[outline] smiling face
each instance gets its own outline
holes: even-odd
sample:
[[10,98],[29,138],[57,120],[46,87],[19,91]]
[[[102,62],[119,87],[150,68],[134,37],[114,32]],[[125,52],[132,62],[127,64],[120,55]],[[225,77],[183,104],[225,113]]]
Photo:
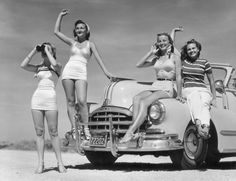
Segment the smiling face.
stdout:
[[199,56],[199,51],[200,51],[195,43],[191,43],[187,45],[187,53],[188,57],[194,60],[196,60]]
[[158,48],[162,51],[166,51],[169,46],[171,45],[169,40],[168,36],[164,35],[161,35],[157,37],[157,44]]
[[85,24],[81,23],[80,23],[78,24],[77,24],[74,31],[76,36],[81,39],[82,38],[86,38],[87,32],[87,28]]

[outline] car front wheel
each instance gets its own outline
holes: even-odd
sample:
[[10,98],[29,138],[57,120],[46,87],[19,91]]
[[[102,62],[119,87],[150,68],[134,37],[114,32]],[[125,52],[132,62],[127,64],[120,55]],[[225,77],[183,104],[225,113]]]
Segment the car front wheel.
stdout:
[[117,157],[114,157],[111,152],[107,152],[91,151],[85,151],[85,154],[87,158],[93,165],[98,166],[106,166],[114,164],[114,163],[117,159]]
[[197,131],[197,129],[195,125],[190,124],[187,128],[184,135],[183,144],[184,148],[185,149],[176,151],[170,154],[170,157],[172,161],[175,165],[179,166],[183,169],[193,169],[199,167],[205,160],[207,153],[208,147],[207,140],[204,139],[199,137]]

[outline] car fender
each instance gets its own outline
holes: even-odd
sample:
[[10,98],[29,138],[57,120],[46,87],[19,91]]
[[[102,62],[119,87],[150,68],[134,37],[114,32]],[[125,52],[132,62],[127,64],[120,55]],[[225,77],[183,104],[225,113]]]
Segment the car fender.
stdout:
[[216,129],[218,142],[218,148],[219,152],[224,153],[232,152],[236,152],[236,112],[233,112],[227,109],[221,109],[213,107],[212,107],[211,111],[211,115],[212,121]]
[[177,100],[172,98],[167,98],[169,99],[161,99],[160,102],[162,102],[164,104],[165,108],[165,116],[164,120],[161,124],[151,126],[154,128],[156,127],[165,131],[165,134],[178,134],[180,140],[183,140],[183,137],[186,129],[191,120],[189,109],[186,103],[183,103]]

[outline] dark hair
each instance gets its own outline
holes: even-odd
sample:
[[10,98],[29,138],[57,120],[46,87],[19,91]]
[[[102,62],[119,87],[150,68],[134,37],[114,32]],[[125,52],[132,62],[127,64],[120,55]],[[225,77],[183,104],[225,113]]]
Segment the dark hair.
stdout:
[[[56,59],[56,49],[52,44],[48,42],[43,42],[45,43],[42,43],[41,47],[45,47],[45,45],[49,45],[51,47],[52,53],[54,58]],[[43,50],[42,54],[44,52]]]
[[[164,32],[163,33],[159,33],[157,34],[157,38],[159,38],[161,36],[166,36],[168,38],[169,42],[171,45],[171,53],[175,52],[174,51],[173,41],[171,37],[168,33]],[[158,52],[157,51],[156,55],[159,56],[161,55],[161,51],[159,49]]]
[[74,27],[73,34],[75,38],[76,36],[76,34],[75,29],[78,24],[84,24],[86,28],[87,32],[86,36],[86,40],[89,40],[90,34],[90,29],[88,25],[88,24],[81,20],[77,20],[74,25]]
[[199,58],[202,47],[200,43],[194,39],[192,39],[188,41],[187,42],[181,49],[181,59],[182,61],[186,59],[190,59],[189,58],[187,51],[187,46],[190,44],[195,44],[199,51],[198,54],[198,56]]

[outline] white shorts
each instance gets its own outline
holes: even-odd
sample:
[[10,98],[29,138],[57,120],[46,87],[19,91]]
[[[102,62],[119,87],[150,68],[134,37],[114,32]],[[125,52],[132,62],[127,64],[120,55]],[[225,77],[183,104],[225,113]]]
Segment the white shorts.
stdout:
[[153,88],[152,91],[156,91],[161,90],[159,91],[164,91],[171,97],[173,97],[175,92],[174,87],[173,81],[165,80],[156,80],[152,85]]
[[62,74],[62,80],[64,79],[68,79],[79,80],[77,79],[83,80],[87,80],[87,68],[86,64],[80,61],[69,61],[65,66],[63,71]]

